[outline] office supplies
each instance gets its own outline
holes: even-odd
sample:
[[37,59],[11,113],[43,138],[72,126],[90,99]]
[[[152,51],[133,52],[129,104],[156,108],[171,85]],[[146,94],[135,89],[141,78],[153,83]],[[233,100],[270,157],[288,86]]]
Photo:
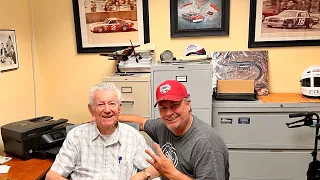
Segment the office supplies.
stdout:
[[122,159],[122,156],[118,156],[118,161],[119,165]]
[[[65,123],[69,120],[65,119],[53,120],[53,117],[49,116],[42,116],[40,117],[18,121],[7,124],[1,127],[1,132],[2,138],[4,145],[4,149],[5,153],[15,156],[24,160],[30,159],[34,157],[45,158],[53,154],[47,153],[47,151],[54,147],[61,146],[66,136],[66,126],[72,124],[68,123]],[[55,157],[56,153],[52,156]]]
[[10,166],[6,165],[0,165],[0,171],[1,175],[3,173],[8,173],[8,172],[10,168]]
[[13,158],[9,157],[3,156],[0,155],[0,164],[3,164],[11,160]]
[[236,100],[245,101],[252,101],[257,100],[257,94],[254,88],[254,80],[218,80],[217,83],[217,87],[214,88],[214,92],[213,95],[216,100],[231,100],[238,101]]

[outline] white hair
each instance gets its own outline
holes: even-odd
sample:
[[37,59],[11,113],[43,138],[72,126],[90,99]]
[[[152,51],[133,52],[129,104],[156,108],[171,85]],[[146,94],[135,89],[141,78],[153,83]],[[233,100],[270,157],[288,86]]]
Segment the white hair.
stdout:
[[108,82],[102,82],[98,84],[96,84],[92,87],[91,88],[89,94],[89,103],[91,107],[94,107],[94,103],[93,101],[94,97],[94,93],[98,90],[114,91],[112,90],[116,91],[118,98],[118,106],[120,106],[121,102],[121,93],[117,87],[116,87],[114,83]]

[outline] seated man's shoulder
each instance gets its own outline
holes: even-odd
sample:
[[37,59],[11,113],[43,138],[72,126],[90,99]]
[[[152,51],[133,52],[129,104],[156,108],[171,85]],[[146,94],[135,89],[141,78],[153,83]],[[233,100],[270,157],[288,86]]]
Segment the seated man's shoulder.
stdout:
[[121,133],[124,134],[131,136],[129,137],[133,136],[134,137],[142,135],[139,132],[139,125],[131,124],[130,125],[128,124],[119,122],[119,126],[121,130]]
[[89,131],[91,128],[92,127],[92,123],[84,123],[86,124],[82,124],[72,125],[71,129],[67,132],[69,136],[70,135],[74,135],[77,136],[85,134],[85,132],[89,132]]

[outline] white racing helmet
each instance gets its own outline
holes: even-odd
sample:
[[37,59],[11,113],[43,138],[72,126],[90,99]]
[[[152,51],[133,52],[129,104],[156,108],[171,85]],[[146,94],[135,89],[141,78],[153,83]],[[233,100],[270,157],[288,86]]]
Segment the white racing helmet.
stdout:
[[320,97],[320,65],[314,65],[316,66],[311,66],[309,67],[302,73],[300,82],[301,84],[301,92],[304,96],[313,97]]

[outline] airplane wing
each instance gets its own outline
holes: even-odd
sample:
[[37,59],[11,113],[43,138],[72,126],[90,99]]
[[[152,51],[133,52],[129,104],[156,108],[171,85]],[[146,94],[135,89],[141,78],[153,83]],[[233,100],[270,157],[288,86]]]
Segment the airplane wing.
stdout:
[[114,57],[121,57],[126,55],[123,54],[109,53],[102,53],[99,55],[103,56]]
[[106,56],[111,57],[107,59],[109,60],[113,60],[126,61],[128,60],[128,56],[127,56],[123,54],[106,53],[99,54],[102,56]]

